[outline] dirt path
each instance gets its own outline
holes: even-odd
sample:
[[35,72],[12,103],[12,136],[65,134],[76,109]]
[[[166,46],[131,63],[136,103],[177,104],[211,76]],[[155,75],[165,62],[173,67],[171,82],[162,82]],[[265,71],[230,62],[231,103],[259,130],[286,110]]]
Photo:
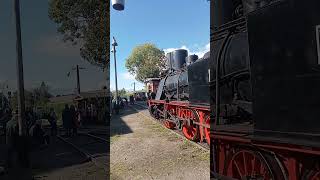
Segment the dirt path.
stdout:
[[169,131],[157,123],[140,115],[131,108],[127,108],[120,116],[113,116],[111,123],[111,148],[110,161],[111,179],[191,179],[210,179],[209,166],[209,151],[206,151],[194,145]]

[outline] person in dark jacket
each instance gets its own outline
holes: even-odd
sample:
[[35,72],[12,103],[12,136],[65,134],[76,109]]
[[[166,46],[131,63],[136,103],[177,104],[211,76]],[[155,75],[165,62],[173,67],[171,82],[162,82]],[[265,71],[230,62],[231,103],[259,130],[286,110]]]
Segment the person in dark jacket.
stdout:
[[65,108],[62,113],[62,117],[63,125],[66,131],[66,135],[69,136],[71,135],[72,122],[72,118],[69,106],[66,103]]
[[72,133],[73,135],[77,135],[77,129],[79,125],[78,124],[77,112],[74,105],[71,105],[70,108],[71,119],[72,123],[71,121],[72,125],[71,123],[72,129],[73,130]]
[[130,99],[130,104],[132,104],[133,106],[134,102],[134,98],[131,94]]
[[7,108],[3,110],[1,114],[0,121],[2,123],[3,131],[4,135],[6,135],[6,125],[9,120],[11,120],[12,116],[12,113],[10,109],[8,108]]
[[51,135],[54,136],[57,134],[57,116],[54,110],[54,108],[51,108],[50,111],[49,116],[49,120],[51,127]]
[[151,99],[155,99],[156,97],[156,93],[155,92],[151,92]]
[[18,111],[16,110],[11,120],[8,121],[6,125],[6,143],[8,147],[7,158],[7,168],[11,168],[12,167],[14,162],[14,158],[18,156],[18,150],[17,139],[19,135],[18,118]]
[[50,142],[50,137],[46,133],[42,127],[42,120],[37,120],[35,124],[30,128],[30,132],[28,133],[32,136],[33,142],[33,146],[39,146],[48,145]]

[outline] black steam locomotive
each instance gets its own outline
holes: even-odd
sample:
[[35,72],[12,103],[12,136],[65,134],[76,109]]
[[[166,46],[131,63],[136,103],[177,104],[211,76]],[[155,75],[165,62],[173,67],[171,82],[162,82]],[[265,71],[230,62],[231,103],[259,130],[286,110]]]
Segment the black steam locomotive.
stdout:
[[[218,114],[224,119],[231,122],[235,119],[255,119],[255,125],[256,131],[285,131],[289,134],[300,133],[320,133],[319,127],[313,124],[317,122],[320,105],[318,90],[320,90],[319,75],[320,49],[319,45],[320,13],[315,7],[319,7],[320,2],[315,0],[308,2],[293,0],[224,0],[214,1],[213,23],[212,46],[211,77],[212,92],[215,96],[212,99],[214,114]],[[305,119],[303,124],[299,119]],[[295,12],[304,12],[299,15]]]
[[[213,0],[211,6],[211,53],[210,68],[211,120],[210,137],[213,154],[211,161],[211,168],[212,172],[239,179],[320,179],[320,125],[319,121],[320,103],[320,19],[320,0]],[[253,168],[258,164],[264,171]]]
[[161,73],[162,75],[160,83],[157,91],[156,100],[181,101],[189,101],[194,104],[209,104],[209,98],[208,69],[210,54],[210,52],[208,52],[201,58],[199,60],[197,55],[188,55],[188,51],[183,49],[179,49],[172,52],[166,53],[166,64],[167,68]]
[[162,72],[162,76],[157,89],[157,93],[155,99],[151,99],[148,101],[149,111],[151,116],[163,123],[164,126],[170,129],[174,129],[181,130],[186,138],[193,141],[210,143],[210,108],[209,78],[209,66],[210,52],[208,52],[200,59],[195,55],[188,56],[188,51],[181,49],[168,53],[166,56],[167,61],[167,66],[166,70]]

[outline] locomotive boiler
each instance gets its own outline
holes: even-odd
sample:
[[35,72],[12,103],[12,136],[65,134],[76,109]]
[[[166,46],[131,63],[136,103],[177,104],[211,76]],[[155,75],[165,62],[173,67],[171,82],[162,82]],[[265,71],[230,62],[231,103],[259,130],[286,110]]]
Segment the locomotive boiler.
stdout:
[[163,100],[165,99],[171,101],[190,101],[198,104],[205,103],[209,104],[208,73],[208,68],[209,52],[199,59],[197,55],[188,55],[188,51],[183,49],[179,49],[172,52],[166,53],[166,71],[162,72],[163,76],[160,82],[156,97],[156,100]]

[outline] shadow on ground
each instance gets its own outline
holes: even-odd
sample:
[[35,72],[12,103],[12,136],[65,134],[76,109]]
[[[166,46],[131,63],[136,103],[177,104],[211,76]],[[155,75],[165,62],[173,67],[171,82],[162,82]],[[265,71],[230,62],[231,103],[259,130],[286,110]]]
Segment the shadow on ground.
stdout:
[[137,113],[137,111],[133,109],[129,106],[126,106],[125,108],[120,111],[119,115],[114,115],[111,117],[110,126],[110,137],[116,136],[117,135],[121,135],[128,134],[133,132],[131,128],[123,121],[123,117],[128,116],[128,115]]

